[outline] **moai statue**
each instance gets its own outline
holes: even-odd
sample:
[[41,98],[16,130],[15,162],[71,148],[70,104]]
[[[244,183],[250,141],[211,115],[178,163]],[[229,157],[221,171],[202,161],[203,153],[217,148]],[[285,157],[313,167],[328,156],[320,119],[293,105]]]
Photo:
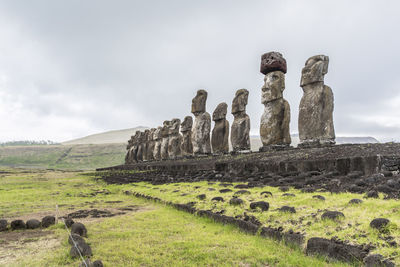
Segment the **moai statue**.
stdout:
[[161,132],[162,139],[161,144],[161,149],[160,151],[161,159],[164,160],[168,159],[168,152],[169,134],[169,130],[171,122],[169,121],[165,121],[164,120],[163,125]]
[[192,137],[192,130],[193,120],[191,116],[186,116],[181,124],[182,141],[181,144],[181,152],[182,156],[190,156],[193,154]]
[[154,160],[161,160],[161,152],[162,134],[161,136],[162,131],[162,127],[160,125],[154,132],[153,136],[154,144],[153,156]]
[[291,140],[289,128],[290,118],[290,107],[288,102],[283,97],[283,92],[285,88],[285,74],[287,70],[286,61],[280,53],[276,52],[270,52],[262,55],[261,62],[260,72],[264,74],[264,84],[262,88],[262,93],[261,102],[264,106],[264,113],[262,114],[260,126],[260,135],[263,146],[259,151],[264,151],[272,148],[275,149],[281,149],[290,146]]
[[324,75],[328,72],[329,56],[318,55],[309,58],[306,62],[305,66],[302,70],[302,75],[300,85],[304,92],[299,108],[299,115],[298,122],[300,143],[299,146],[302,147],[326,145],[331,145],[335,144],[335,134],[333,121],[334,98],[331,88],[325,85],[324,84]]
[[169,130],[169,136],[168,151],[168,155],[170,159],[175,159],[181,157],[181,147],[182,137],[179,131],[181,123],[180,119],[174,118],[176,119],[172,119],[171,124]]
[[148,161],[147,155],[148,157],[148,152],[149,140],[150,130],[148,129],[147,128],[144,132],[143,140],[142,144],[143,148],[142,155],[143,161]]
[[132,159],[131,150],[132,146],[133,148],[134,136],[130,136],[132,137],[128,140],[128,144],[126,148],[127,150],[127,152],[125,158],[125,164],[129,164],[133,162],[131,162]]
[[218,154],[225,153],[229,153],[229,123],[226,119],[227,109],[228,105],[224,102],[219,104],[216,108],[213,113],[213,118],[212,118],[215,123],[212,133],[211,142],[213,153]]
[[250,151],[250,140],[249,136],[250,128],[250,119],[246,112],[246,107],[248,100],[249,91],[245,89],[238,89],[236,93],[232,103],[232,113],[234,117],[234,120],[231,127],[231,140],[232,148],[234,152],[239,152]]
[[155,144],[154,137],[154,133],[156,130],[156,128],[151,128],[149,132],[149,133],[147,141],[147,160],[150,161],[154,160],[154,155],[153,155]]
[[143,155],[145,148],[144,141],[145,143],[145,133],[143,132],[139,132],[139,135],[137,141],[138,145],[136,157],[137,161],[143,161]]
[[207,92],[204,90],[198,90],[196,96],[193,98],[192,103],[191,111],[194,115],[195,119],[192,130],[192,137],[193,151],[195,155],[206,154],[210,154],[211,152],[210,136],[211,124],[211,119],[210,114],[206,112],[206,108]]
[[132,136],[131,135],[130,144],[128,144],[127,149],[129,146],[129,149],[126,156],[126,164],[132,164],[136,162],[137,162],[137,157],[138,147],[139,143],[138,142],[140,135],[140,131],[136,131],[134,136]]

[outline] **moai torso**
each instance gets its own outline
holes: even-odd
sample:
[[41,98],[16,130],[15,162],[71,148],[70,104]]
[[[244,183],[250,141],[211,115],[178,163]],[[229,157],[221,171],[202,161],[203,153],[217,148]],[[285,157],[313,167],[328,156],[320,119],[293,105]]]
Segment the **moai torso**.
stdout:
[[128,164],[132,164],[136,162],[137,162],[137,154],[139,141],[140,135],[140,131],[136,131],[134,136],[131,137],[131,143],[127,145],[129,146],[126,148],[129,148],[126,157],[126,163]]
[[161,134],[162,130],[162,127],[158,127],[154,132],[153,138],[154,140],[154,145],[153,156],[154,160],[161,160],[161,142],[162,138]]
[[229,123],[226,119],[227,109],[227,103],[220,103],[215,110],[213,114],[213,120],[215,123],[212,133],[211,141],[212,149],[213,153],[229,153]]
[[183,156],[189,156],[193,154],[192,137],[192,132],[193,120],[191,116],[186,116],[184,119],[184,120],[181,125],[182,140],[181,145],[181,152]]
[[210,154],[211,152],[210,136],[211,124],[211,119],[210,114],[205,111],[205,106],[207,98],[207,92],[204,90],[198,90],[196,97],[192,101],[192,112],[195,116],[195,119],[192,130],[192,134],[193,154]]
[[335,135],[333,121],[333,117],[334,99],[332,91],[330,87],[324,85],[324,76],[328,71],[329,58],[326,56],[321,55],[317,56],[314,56],[308,59],[302,71],[301,85],[304,93],[299,106],[299,118],[298,122],[300,143],[299,146],[330,145],[335,143]]
[[175,159],[181,157],[181,147],[182,137],[179,132],[181,121],[180,123],[180,119],[174,119],[171,121],[171,125],[169,129],[169,136],[168,151],[168,155],[170,159]]
[[155,144],[154,137],[154,133],[156,130],[155,128],[151,128],[149,133],[147,147],[147,160],[151,161],[154,160],[154,156],[153,156]]
[[232,113],[234,117],[234,120],[231,127],[231,140],[232,148],[234,152],[241,151],[245,151],[250,150],[250,139],[249,135],[250,131],[250,119],[246,112],[246,107],[248,99],[248,94],[249,94],[248,90],[244,89],[239,89],[236,93],[232,103]]
[[142,145],[142,155],[143,161],[147,161],[148,159],[148,155],[149,139],[150,132],[147,128],[144,132],[144,135]]
[[276,52],[270,52],[262,55],[261,62],[260,72],[265,74],[264,80],[264,84],[262,88],[262,103],[264,106],[264,111],[261,118],[260,127],[260,136],[263,144],[263,148],[274,147],[282,147],[289,146],[291,142],[289,127],[290,121],[290,107],[288,102],[283,97],[283,93],[285,86],[286,61],[280,53]]
[[160,150],[161,159],[165,160],[168,159],[168,149],[169,137],[169,133],[170,121],[165,121],[164,120],[163,125],[161,132],[162,139],[161,142],[161,152]]
[[143,161],[144,146],[145,138],[145,134],[144,132],[140,132],[138,139],[138,146],[136,156],[137,161]]

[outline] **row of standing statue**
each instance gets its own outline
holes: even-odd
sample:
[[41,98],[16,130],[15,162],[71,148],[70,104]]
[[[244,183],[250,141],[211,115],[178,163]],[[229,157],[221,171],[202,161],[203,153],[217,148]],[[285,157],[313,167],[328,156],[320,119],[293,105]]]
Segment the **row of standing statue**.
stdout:
[[[206,110],[207,91],[199,89],[192,101],[191,112],[195,115],[194,123],[191,116],[186,116],[181,124],[180,118],[169,121],[164,121],[162,126],[143,131],[137,131],[128,142],[126,160],[127,164],[143,161],[174,159],[196,155],[221,154],[229,152],[229,131],[231,131],[230,138],[233,152],[250,152],[250,118],[246,113],[249,91],[245,89],[239,89],[236,93],[232,103],[232,112],[234,119],[231,128],[226,118],[228,106],[225,102],[219,104],[214,111],[212,119],[215,123],[211,135],[211,116]],[[322,55],[318,55],[309,58],[306,62],[302,72],[300,85],[304,93],[300,103],[298,120],[300,147],[310,147],[330,145],[335,144],[335,136],[333,122],[333,94],[331,89],[324,84],[324,76],[328,71],[329,57]],[[290,105],[283,97],[283,92],[285,88],[285,75],[287,71],[286,61],[280,53],[276,52],[262,54],[260,72],[265,75],[261,101],[264,106],[264,111],[261,118],[260,129],[260,135],[263,146],[260,151],[275,149],[283,149],[290,146],[291,140],[289,128],[290,120]]]

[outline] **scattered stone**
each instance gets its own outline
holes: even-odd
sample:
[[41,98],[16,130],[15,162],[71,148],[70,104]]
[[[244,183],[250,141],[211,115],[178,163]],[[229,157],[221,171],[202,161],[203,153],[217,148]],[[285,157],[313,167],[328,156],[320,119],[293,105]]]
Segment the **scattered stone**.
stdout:
[[282,195],[282,196],[287,197],[294,197],[297,195],[290,193],[285,193],[283,194]]
[[290,188],[287,186],[283,186],[279,187],[279,190],[283,192],[285,192],[289,191]]
[[3,219],[1,219],[0,222],[0,232],[5,231],[9,230],[8,229],[8,224],[7,220]]
[[[84,256],[92,256],[92,251],[90,247],[87,243],[81,242],[79,243],[77,243],[76,246],[72,246],[70,250],[70,255],[72,258],[76,258],[80,257],[79,253],[80,251],[81,255]],[[77,251],[79,250],[79,252]]]
[[236,205],[234,206],[238,205],[241,205],[245,202],[241,199],[239,198],[235,198],[235,197],[231,199],[230,198],[229,204],[232,205]]
[[342,212],[334,211],[327,211],[323,213],[321,217],[322,220],[328,219],[333,220],[338,220],[345,217],[343,213]]
[[26,228],[29,229],[36,229],[40,227],[41,226],[41,222],[39,220],[35,219],[31,219],[27,221],[26,224]]
[[73,225],[72,223],[71,230],[71,235],[72,233],[77,234],[83,237],[87,237],[87,230],[85,226],[82,223],[76,222]]
[[236,91],[236,93],[232,103],[232,113],[234,117],[234,120],[231,127],[231,142],[232,148],[234,152],[245,151],[250,151],[250,139],[249,135],[250,129],[250,119],[246,112],[246,107],[248,100],[249,91],[245,89],[241,89]]
[[259,202],[254,202],[250,203],[250,207],[251,209],[255,209],[259,208],[263,211],[268,211],[269,207],[269,203],[264,201],[257,201]]
[[93,262],[93,267],[103,267],[103,264],[101,260],[97,260]]
[[221,197],[215,197],[210,200],[215,201],[224,202],[224,199]]
[[318,199],[324,201],[325,201],[325,197],[321,195],[314,195],[313,198]]
[[17,230],[26,229],[26,225],[24,221],[22,220],[14,220],[10,223],[12,224],[10,225],[12,230]]
[[395,264],[392,262],[388,260],[384,260],[383,256],[379,254],[371,254],[364,258],[363,262],[365,266],[366,267],[395,267]]
[[232,190],[230,189],[222,189],[218,191],[221,193],[225,193],[232,192]]
[[70,228],[74,222],[72,218],[69,217],[64,220],[65,224],[67,227],[68,228]]
[[251,192],[247,190],[239,190],[234,193],[236,195],[248,194],[251,194]]
[[55,217],[53,216],[46,216],[42,218],[42,220],[41,224],[43,228],[47,228],[51,225],[54,225],[55,223]]
[[239,184],[235,186],[234,187],[234,188],[239,189],[248,189],[249,188],[248,184]]
[[379,195],[377,191],[373,190],[370,190],[372,191],[368,191],[366,194],[366,197],[369,198],[379,198]]
[[83,237],[77,234],[72,233],[69,237],[68,239],[68,243],[73,246],[75,241],[76,244],[77,243],[86,243],[86,242]]
[[388,219],[384,218],[377,218],[373,219],[370,223],[370,227],[380,230],[382,230],[388,225],[390,221]]
[[277,210],[279,210],[279,211],[283,212],[296,213],[296,211],[294,207],[287,206],[283,206]]
[[349,202],[349,204],[361,204],[363,201],[360,199],[351,199]]
[[207,92],[204,90],[198,90],[197,95],[193,98],[192,103],[192,113],[194,114],[195,118],[194,124],[192,130],[192,136],[193,152],[195,155],[202,154],[210,154],[211,152],[210,134],[211,128],[211,118],[210,114],[206,112],[206,108]]
[[333,115],[334,99],[332,91],[330,87],[324,85],[324,75],[328,72],[329,56],[318,55],[309,58],[306,62],[305,66],[302,70],[302,75],[300,85],[303,89],[304,93],[300,103],[299,110],[298,125],[299,129],[300,147],[314,146],[335,144],[335,134],[333,122]]
[[229,153],[229,123],[226,119],[227,109],[228,105],[224,102],[218,105],[213,113],[213,121],[215,122],[214,127],[212,131],[211,143],[213,152],[218,154],[223,153]]
[[196,197],[201,200],[207,199],[206,198],[206,194],[201,194]]
[[259,194],[262,195],[263,195],[267,197],[268,195],[272,197],[272,193],[268,191],[264,191]]

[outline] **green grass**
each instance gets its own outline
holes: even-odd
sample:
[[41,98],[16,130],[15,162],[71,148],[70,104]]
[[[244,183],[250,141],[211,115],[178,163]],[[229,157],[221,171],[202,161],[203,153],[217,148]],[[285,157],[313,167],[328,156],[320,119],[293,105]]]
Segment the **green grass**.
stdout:
[[[255,217],[265,226],[277,227],[281,226],[287,231],[291,229],[305,234],[307,239],[313,237],[331,238],[336,237],[342,240],[346,240],[353,244],[367,244],[371,243],[377,248],[372,251],[394,260],[396,264],[400,264],[400,256],[398,252],[398,247],[389,246],[385,238],[392,236],[394,241],[400,244],[400,200],[384,200],[382,195],[377,199],[364,199],[362,195],[349,193],[333,194],[325,192],[311,193],[303,193],[298,190],[292,189],[288,192],[296,195],[295,197],[283,196],[284,193],[273,187],[255,188],[247,189],[251,194],[238,196],[246,202],[241,206],[229,206],[229,200],[238,189],[231,188],[233,192],[221,193],[217,190],[224,188],[216,184],[210,185],[205,182],[196,183],[188,183],[161,185],[153,186],[146,183],[141,183],[134,185],[125,185],[123,189],[142,193],[176,203],[184,204],[193,201],[197,202],[195,208],[216,211],[226,210],[224,214],[231,216],[243,215],[244,212]],[[371,228],[369,224],[372,219],[380,217],[388,218],[391,223],[387,232],[383,233]],[[338,221],[321,220],[321,215],[326,210],[342,211],[346,217]],[[270,205],[270,210],[266,212],[250,210],[249,204],[254,201],[267,201]],[[293,214],[277,211],[283,205],[295,207],[297,212]],[[347,203],[353,198],[363,199],[362,205],[351,205]],[[226,202],[215,202],[210,199],[216,196],[222,196]],[[267,198],[259,194],[264,191],[272,191],[273,196]],[[311,197],[318,194],[323,196],[327,199],[323,201]],[[201,201],[195,197],[200,194],[206,194],[207,198]],[[208,188],[214,188],[216,191],[209,191]],[[194,186],[201,186],[196,190]]]
[[[93,259],[101,259],[108,266],[301,266],[346,266],[342,263],[328,263],[322,258],[306,256],[300,249],[287,246],[281,243],[268,239],[243,233],[233,226],[217,224],[206,218],[199,217],[158,204],[129,196],[123,193],[127,189],[137,188],[132,185],[107,185],[91,176],[83,173],[31,171],[27,172],[8,170],[0,176],[0,218],[17,218],[21,216],[29,217],[41,212],[54,210],[55,204],[59,205],[60,213],[73,211],[78,209],[126,207],[128,205],[136,205],[142,207],[139,211],[120,216],[92,221],[85,223],[88,229],[88,242],[91,246],[94,254]],[[23,252],[18,254],[12,263],[2,266],[78,266],[79,260],[69,258],[68,252],[70,247],[67,242],[67,235],[62,225],[58,224],[48,228],[53,234],[37,238],[27,237],[28,242],[20,248]],[[31,255],[29,249],[36,242],[42,242],[49,239],[55,240],[55,245]],[[82,196],[105,188],[110,194],[99,194],[92,197]],[[106,203],[118,200],[122,203]],[[0,244],[4,241],[0,232]]]

